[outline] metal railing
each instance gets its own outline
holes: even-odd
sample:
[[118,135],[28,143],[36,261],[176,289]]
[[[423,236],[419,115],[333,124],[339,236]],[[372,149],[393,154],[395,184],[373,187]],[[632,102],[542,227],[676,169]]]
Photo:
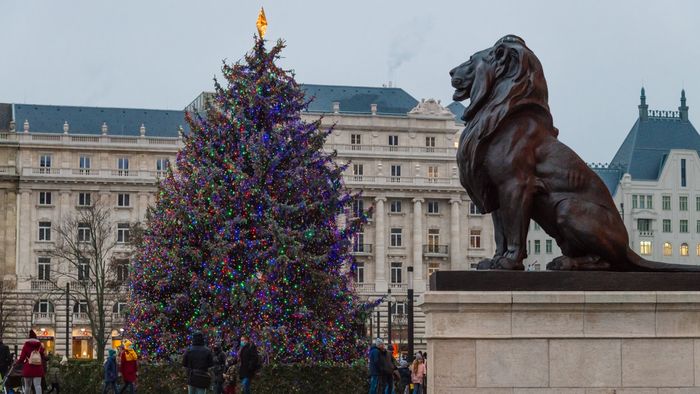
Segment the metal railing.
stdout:
[[352,253],[355,254],[359,255],[366,254],[371,254],[372,252],[372,244],[353,244]]
[[448,245],[426,244],[428,245],[423,245],[423,253],[427,255],[435,255],[444,256],[448,255],[449,249]]
[[361,293],[373,293],[375,290],[375,284],[373,283],[354,283],[354,287],[356,292]]
[[443,155],[452,155],[456,154],[457,149],[452,147],[428,147],[424,146],[378,145],[346,144],[329,144],[324,147],[328,150],[336,150],[339,152],[349,151],[372,152],[391,152],[416,154],[427,153]]
[[406,291],[407,289],[407,284],[405,283],[389,283],[389,289],[393,290]]
[[639,236],[644,237],[653,237],[654,235],[654,231],[652,230],[639,230]]

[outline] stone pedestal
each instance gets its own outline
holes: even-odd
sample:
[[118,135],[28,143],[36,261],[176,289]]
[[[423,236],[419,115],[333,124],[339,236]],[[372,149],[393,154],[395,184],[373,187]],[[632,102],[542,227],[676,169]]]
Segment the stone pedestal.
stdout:
[[429,291],[422,296],[418,304],[426,316],[426,335],[428,343],[428,394],[532,394],[536,393],[567,394],[683,394],[700,393],[700,292],[696,291],[548,291]]

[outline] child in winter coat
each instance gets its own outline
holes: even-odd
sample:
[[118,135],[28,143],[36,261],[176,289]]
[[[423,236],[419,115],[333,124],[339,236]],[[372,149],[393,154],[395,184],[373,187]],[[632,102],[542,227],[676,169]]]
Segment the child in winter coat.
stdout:
[[423,382],[425,375],[425,366],[424,361],[422,355],[418,353],[412,365],[411,370],[411,379],[414,386],[413,394],[423,394]]
[[224,394],[236,394],[236,383],[238,379],[238,368],[236,363],[230,360],[229,365],[224,375]]
[[398,370],[400,377],[398,394],[409,394],[410,389],[409,388],[411,381],[411,371],[409,368],[409,363],[405,360],[401,360]]
[[110,349],[108,353],[108,357],[104,365],[104,387],[102,393],[104,394],[108,393],[109,389],[115,394],[118,394],[117,384],[116,384],[118,376],[117,371],[116,350]]

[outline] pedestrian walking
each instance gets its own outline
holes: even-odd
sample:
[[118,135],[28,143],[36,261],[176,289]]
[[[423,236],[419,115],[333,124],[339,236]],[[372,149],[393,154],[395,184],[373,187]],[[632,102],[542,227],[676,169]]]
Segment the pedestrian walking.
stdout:
[[48,388],[46,394],[59,394],[60,390],[61,376],[59,366],[59,361],[56,359],[60,356],[58,355],[47,358],[47,369],[45,377],[47,382]]
[[110,391],[115,394],[119,393],[118,392],[117,383],[118,374],[117,370],[116,351],[111,348],[108,352],[108,357],[103,366],[104,372],[104,385],[102,393],[105,394]]
[[121,347],[121,351],[119,369],[121,373],[124,384],[120,390],[120,394],[124,393],[128,389],[130,394],[135,394],[135,383],[137,378],[138,364],[138,357],[135,351],[131,347],[131,341],[125,340]]
[[422,355],[419,352],[416,356],[411,368],[411,379],[414,386],[413,394],[423,394],[423,383],[425,375],[425,366]]
[[41,394],[42,390],[41,381],[44,376],[46,360],[45,351],[35,332],[30,329],[29,338],[24,344],[19,359],[22,364],[23,362],[22,372],[24,393],[30,393],[33,386],[36,394]]
[[239,357],[239,376],[241,380],[242,394],[251,394],[250,390],[251,382],[257,372],[261,366],[260,360],[256,346],[247,335],[243,335],[240,340]]
[[0,338],[0,373],[4,379],[8,372],[13,360],[10,351],[9,346],[5,345]]
[[399,364],[398,370],[400,377],[397,394],[409,394],[411,379],[411,371],[409,367],[409,363],[404,359],[402,359]]
[[213,394],[223,394],[224,388],[224,374],[226,371],[226,355],[222,349],[221,345],[215,345],[213,348],[213,354],[214,364],[212,368],[213,382]]
[[377,394],[380,387],[381,379],[381,363],[382,361],[381,356],[381,352],[384,348],[384,344],[381,338],[376,338],[373,344],[370,348],[368,356],[368,363],[370,379],[370,383],[369,394]]
[[204,335],[200,332],[195,332],[192,336],[192,345],[185,351],[183,359],[183,365],[187,370],[187,374],[188,394],[206,394],[207,390],[211,384],[211,377],[208,370],[213,366],[214,362],[213,353],[204,343]]

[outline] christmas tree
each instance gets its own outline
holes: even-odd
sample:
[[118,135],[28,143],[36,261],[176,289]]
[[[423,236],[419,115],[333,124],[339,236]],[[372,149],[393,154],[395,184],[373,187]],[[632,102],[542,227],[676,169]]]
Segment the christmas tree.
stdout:
[[320,121],[304,122],[299,115],[309,104],[292,74],[274,64],[285,44],[280,41],[268,52],[262,39],[256,38],[254,48],[238,64],[223,66],[224,87],[215,80],[215,94],[205,113],[187,115],[192,132],[185,136],[184,147],[177,156],[177,170],[169,171],[160,184],[155,205],[149,212],[140,250],[134,264],[131,284],[133,304],[127,332],[132,336],[145,357],[159,358],[180,352],[194,332],[203,331],[212,342],[221,341],[229,350],[242,334],[248,334],[272,362],[350,361],[360,357],[362,348],[356,326],[363,307],[351,289],[351,275],[355,267],[349,251],[352,238],[366,220],[364,213],[350,214],[350,208],[357,195],[349,193],[341,179],[344,167],[333,162],[335,154],[323,152],[322,147],[330,130],[320,130]]

